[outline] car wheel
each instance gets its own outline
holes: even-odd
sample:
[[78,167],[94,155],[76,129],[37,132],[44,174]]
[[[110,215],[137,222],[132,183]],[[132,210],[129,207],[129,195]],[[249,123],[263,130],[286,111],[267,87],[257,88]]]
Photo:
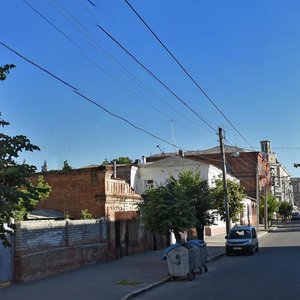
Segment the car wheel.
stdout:
[[255,248],[253,247],[251,247],[250,251],[250,255],[254,255],[255,251]]
[[259,245],[257,243],[257,246],[255,250],[256,250],[257,253],[259,250]]

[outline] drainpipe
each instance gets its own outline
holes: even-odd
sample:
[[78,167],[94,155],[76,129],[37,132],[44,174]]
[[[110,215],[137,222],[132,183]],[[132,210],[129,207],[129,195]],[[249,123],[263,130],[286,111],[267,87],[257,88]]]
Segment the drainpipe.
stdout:
[[114,160],[113,163],[113,178],[116,179],[117,178],[116,171],[116,160]]
[[260,198],[260,193],[259,188],[260,190],[259,177],[258,167],[258,163],[257,161],[256,170],[256,194],[257,206],[256,210],[257,220],[257,232],[259,232],[259,214]]

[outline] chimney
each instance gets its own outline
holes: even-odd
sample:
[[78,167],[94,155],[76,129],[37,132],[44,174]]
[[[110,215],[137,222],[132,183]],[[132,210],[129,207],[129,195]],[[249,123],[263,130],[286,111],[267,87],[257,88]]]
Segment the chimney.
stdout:
[[261,147],[261,152],[268,154],[272,153],[271,152],[271,146],[270,148],[271,141],[265,140],[264,141],[260,141]]

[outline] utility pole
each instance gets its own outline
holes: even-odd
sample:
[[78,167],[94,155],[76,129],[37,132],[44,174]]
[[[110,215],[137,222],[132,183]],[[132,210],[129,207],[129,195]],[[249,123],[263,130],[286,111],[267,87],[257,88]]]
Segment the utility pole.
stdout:
[[267,195],[267,177],[265,177],[265,195],[264,199],[265,197],[264,202],[264,225],[265,229],[268,229],[268,210]]
[[259,215],[260,199],[260,182],[259,175],[258,164],[256,167],[256,195],[257,205],[256,209],[257,225],[257,232],[259,232]]
[[227,176],[226,163],[226,159],[224,151],[224,145],[223,136],[223,132],[221,127],[219,127],[219,134],[220,150],[222,158],[223,164],[222,163],[223,187],[224,201],[225,207],[225,211],[226,231],[226,236],[228,236],[230,229],[230,220],[229,211],[228,196],[227,185],[227,181],[226,174]]

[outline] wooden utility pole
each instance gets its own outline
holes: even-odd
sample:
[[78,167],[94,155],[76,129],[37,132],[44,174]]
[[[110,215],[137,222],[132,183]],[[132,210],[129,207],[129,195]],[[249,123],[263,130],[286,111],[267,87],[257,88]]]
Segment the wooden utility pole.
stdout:
[[227,183],[227,179],[226,159],[225,155],[224,150],[223,133],[222,128],[219,127],[219,134],[220,150],[222,158],[223,164],[222,163],[223,187],[224,201],[225,207],[225,211],[226,231],[226,236],[228,236],[230,229],[230,224],[229,207],[228,200]]

